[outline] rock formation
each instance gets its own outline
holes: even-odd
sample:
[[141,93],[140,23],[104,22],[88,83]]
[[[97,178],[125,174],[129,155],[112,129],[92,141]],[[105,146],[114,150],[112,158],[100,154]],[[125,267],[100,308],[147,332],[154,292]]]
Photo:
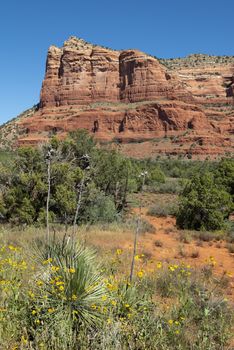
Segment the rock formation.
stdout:
[[[193,55],[183,59],[159,60],[142,52],[135,50],[116,51],[87,43],[83,40],[72,37],[64,43],[62,48],[51,46],[48,51],[45,78],[43,82],[40,97],[39,109],[30,116],[19,118],[16,123],[19,131],[17,145],[26,145],[46,141],[48,137],[55,134],[63,138],[69,131],[81,128],[87,128],[99,141],[117,141],[123,144],[122,149],[131,155],[143,146],[136,142],[151,142],[157,139],[159,144],[150,147],[155,150],[153,156],[158,153],[167,154],[182,154],[215,155],[233,151],[234,59],[229,57],[218,60],[214,56],[198,55]],[[134,152],[130,150],[134,141]],[[164,147],[159,146],[162,142]]]

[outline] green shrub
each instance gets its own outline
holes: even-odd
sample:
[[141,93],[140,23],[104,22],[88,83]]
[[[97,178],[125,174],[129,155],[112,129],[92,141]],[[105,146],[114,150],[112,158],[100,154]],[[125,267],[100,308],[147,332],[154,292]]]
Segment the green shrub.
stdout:
[[148,211],[147,214],[153,216],[165,217],[171,215],[173,216],[176,215],[177,210],[177,206],[176,204],[168,203],[156,203],[158,204],[154,204]]
[[140,234],[149,233],[155,233],[156,231],[155,227],[148,221],[145,219],[141,217],[139,219],[135,216],[131,216],[133,217],[127,218],[124,222],[124,226],[128,229],[135,231],[137,226],[137,222],[139,225],[139,232]]
[[153,188],[154,192],[159,193],[164,193],[177,194],[181,192],[182,187],[180,183],[177,179],[167,178],[165,182],[166,183],[159,184]]
[[227,238],[228,242],[233,243],[234,243],[234,223],[232,223],[231,226],[227,231]]
[[233,254],[234,252],[234,244],[232,243],[228,243],[226,246],[229,252],[229,253]]
[[181,228],[185,229],[206,230],[214,230],[221,229],[224,225],[224,221],[228,216],[232,209],[232,203],[230,195],[221,187],[215,184],[213,176],[209,173],[199,175],[195,175],[186,185],[181,195],[177,217],[177,225]]
[[152,185],[156,183],[165,183],[165,176],[162,170],[158,167],[155,167],[150,171],[147,182],[145,183]]
[[86,200],[85,204],[86,204],[84,209],[83,216],[85,220],[92,224],[100,222],[105,222],[107,223],[112,222],[116,220],[118,215],[113,199],[109,196],[105,196],[103,192],[96,190],[93,192],[89,192],[89,196]]

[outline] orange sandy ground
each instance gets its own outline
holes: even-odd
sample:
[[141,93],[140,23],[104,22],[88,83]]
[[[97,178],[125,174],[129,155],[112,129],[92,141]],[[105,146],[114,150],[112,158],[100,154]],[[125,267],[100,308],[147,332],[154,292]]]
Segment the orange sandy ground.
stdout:
[[[226,291],[228,299],[234,301],[234,254],[231,254],[225,246],[227,242],[202,242],[202,246],[198,245],[196,240],[191,240],[191,242],[185,244],[179,241],[178,237],[180,231],[176,229],[175,218],[171,217],[154,217],[146,214],[148,208],[143,208],[141,211],[142,218],[144,218],[155,227],[156,231],[155,233],[149,233],[141,234],[138,239],[137,255],[143,253],[148,256],[150,261],[153,262],[152,269],[157,262],[177,263],[182,262],[195,268],[200,268],[206,265],[210,257],[214,257],[215,265],[213,269],[214,274],[221,275],[226,273],[230,282]],[[122,249],[126,259],[126,266],[131,258],[133,243],[133,234],[129,234],[129,232],[113,232],[102,231],[98,232],[93,232],[87,237],[87,241],[93,245],[100,248],[103,252],[112,251],[118,248]],[[156,246],[155,241],[160,241],[163,245],[160,247]],[[182,248],[184,253],[182,257],[179,252]],[[190,256],[195,252],[197,253],[197,257]],[[139,209],[134,209],[134,213],[139,212]],[[128,270],[129,265],[125,267]],[[149,264],[144,269],[151,265]]]

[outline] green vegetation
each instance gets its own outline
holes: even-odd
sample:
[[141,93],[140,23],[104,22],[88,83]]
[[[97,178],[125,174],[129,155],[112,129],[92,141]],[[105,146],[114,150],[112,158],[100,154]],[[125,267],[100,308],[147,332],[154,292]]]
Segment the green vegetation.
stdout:
[[[160,63],[165,65],[167,68],[171,69],[175,69],[179,67],[188,67],[192,68],[193,67],[209,65],[216,64],[230,64],[234,62],[234,56],[216,56],[204,54],[192,54],[185,57],[179,58],[163,59],[159,59]],[[217,74],[217,72],[214,72],[210,74]]]
[[[2,349],[41,350],[111,349],[156,350],[212,350],[229,349],[234,315],[226,295],[229,278],[228,271],[218,276],[215,268],[216,262],[213,256],[206,257],[199,268],[194,269],[181,259],[198,259],[205,252],[198,249],[199,245],[219,244],[230,256],[234,251],[233,223],[227,221],[233,208],[234,188],[234,161],[229,159],[218,162],[208,162],[169,160],[141,161],[126,158],[115,151],[102,150],[84,130],[79,130],[62,141],[52,138],[49,143],[38,148],[22,148],[13,154],[0,152],[0,257],[0,336]],[[163,261],[157,260],[160,251],[167,255],[176,240],[180,246],[176,255],[163,257]],[[45,240],[45,226],[48,220],[50,224],[50,234]],[[177,217],[177,225],[183,229],[179,231],[175,226],[175,219],[169,215]],[[197,240],[196,245],[190,246],[193,239]],[[133,261],[134,265],[133,276],[130,271]],[[167,221],[167,228],[162,227]]]
[[[222,295],[225,284],[223,278],[212,277],[212,270],[215,263],[213,258],[208,261],[201,272],[197,273],[188,265],[157,262],[153,273],[145,273],[147,261],[142,253],[135,256],[137,270],[131,285],[122,269],[126,264],[125,252],[119,248],[104,260],[94,255],[93,251],[81,244],[73,246],[65,236],[62,240],[55,239],[48,245],[40,241],[21,246],[17,244],[6,244],[1,246],[0,257],[1,270],[0,299],[0,328],[1,346],[5,349],[52,349],[57,350],[74,349],[144,349],[171,350],[178,349],[213,350],[226,349],[232,334],[233,313],[227,301]],[[165,300],[168,305],[165,309]]]
[[[232,193],[233,178],[234,172],[231,173],[227,172],[226,175],[222,171],[222,178],[218,177],[215,179],[212,173],[207,172],[199,175],[195,174],[186,185],[180,197],[179,209],[177,215],[177,222],[178,226],[185,229],[206,230],[217,230],[223,228],[226,220],[233,209],[233,203],[231,195]],[[223,169],[224,164],[220,163],[217,174]]]
[[[177,214],[177,222],[178,226],[185,229],[206,230],[214,230],[223,228],[225,221],[233,208],[234,184],[234,160],[223,160],[219,162],[209,162],[170,160],[148,160],[140,161],[127,159],[116,152],[103,150],[97,147],[93,139],[84,130],[72,133],[66,140],[62,141],[52,138],[50,143],[40,148],[20,148],[12,160],[11,154],[4,153],[0,154],[1,173],[0,178],[1,189],[0,210],[2,220],[14,224],[34,224],[43,225],[46,221],[46,206],[48,181],[47,169],[48,163],[46,159],[48,151],[52,149],[51,164],[51,173],[49,213],[50,222],[68,225],[73,224],[77,205],[81,196],[77,221],[93,223],[98,222],[110,222],[118,219],[123,213],[127,206],[127,199],[130,193],[146,190],[153,193],[161,193],[180,194],[179,210],[176,209],[176,202],[172,205],[157,203],[151,205],[150,214],[155,215],[168,215]],[[10,161],[6,161],[7,157]]]
[[150,207],[149,211],[148,209],[148,214],[152,216],[165,217],[170,215],[175,216],[177,212],[177,207],[175,203],[157,203],[153,205],[155,206]]
[[[69,224],[73,222],[79,195],[82,191],[82,201],[79,216],[80,221],[114,220],[117,213],[125,207],[127,191],[137,185],[137,179],[133,172],[132,163],[115,152],[102,151],[96,148],[94,140],[83,131],[72,134],[70,138],[62,142],[52,139],[50,145],[46,145],[42,149],[30,148],[19,149],[13,165],[10,169],[5,167],[1,174],[2,197],[1,206],[1,213],[5,220],[15,224],[30,224],[35,223],[42,224],[45,220],[45,211],[47,195],[47,184],[48,180],[47,173],[48,161],[46,157],[50,150],[51,154],[50,179],[51,177],[49,210],[51,221]],[[6,184],[6,172],[8,179]]]
[[[0,211],[2,219],[13,224],[44,224],[46,219],[46,207],[48,183],[48,166],[49,164],[50,190],[49,211],[50,221],[56,223],[64,223],[68,225],[73,223],[77,205],[80,200],[79,215],[78,220],[81,222],[114,221],[126,206],[128,193],[141,190],[143,186],[152,186],[165,180],[164,174],[159,167],[152,165],[144,175],[144,182],[142,183],[141,173],[145,169],[143,164],[137,163],[122,156],[115,151],[105,151],[97,147],[92,137],[85,131],[81,130],[70,135],[68,139],[62,141],[52,138],[50,144],[45,145],[41,148],[20,148],[17,153],[11,166],[2,165],[0,180],[2,191],[0,206]],[[48,151],[51,159],[47,160]]]

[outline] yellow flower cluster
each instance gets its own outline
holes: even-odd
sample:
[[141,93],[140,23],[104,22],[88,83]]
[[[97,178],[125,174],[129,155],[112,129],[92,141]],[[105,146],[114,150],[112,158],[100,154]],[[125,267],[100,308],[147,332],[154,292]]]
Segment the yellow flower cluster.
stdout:
[[180,332],[179,328],[185,319],[184,317],[180,317],[180,319],[178,320],[169,319],[168,322],[169,327],[172,329],[175,334],[180,334]]
[[46,265],[52,263],[53,259],[52,258],[48,258],[48,259],[43,261],[43,264]]
[[181,265],[173,264],[168,265],[168,270],[173,273],[176,272],[178,272],[178,276],[182,276],[182,275],[186,276],[190,276],[191,274],[191,266],[189,265],[187,265],[183,263]]
[[71,268],[70,267],[69,272],[73,274],[73,272],[74,274],[76,270],[75,269],[75,268]]
[[54,272],[58,272],[60,269],[60,267],[53,265],[51,267],[51,271]]
[[134,261],[142,261],[142,258],[146,255],[142,254],[139,254],[141,255],[135,255],[134,259],[136,260]]
[[213,267],[217,264],[213,256],[211,256],[204,261],[206,262],[211,266]]
[[141,270],[137,272],[138,279],[139,277],[140,279],[143,278],[144,274],[145,274],[143,270]]
[[27,265],[25,261],[23,260],[8,258],[4,259],[0,259],[0,269],[2,270],[4,268],[9,267],[15,269],[21,270],[25,270],[27,269]]
[[161,269],[162,267],[162,262],[157,262],[156,267],[157,269]]
[[122,254],[123,252],[123,250],[121,249],[117,249],[116,252],[117,257],[118,256]]

